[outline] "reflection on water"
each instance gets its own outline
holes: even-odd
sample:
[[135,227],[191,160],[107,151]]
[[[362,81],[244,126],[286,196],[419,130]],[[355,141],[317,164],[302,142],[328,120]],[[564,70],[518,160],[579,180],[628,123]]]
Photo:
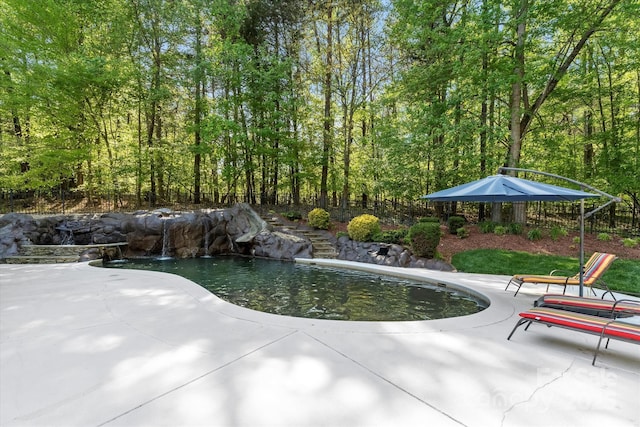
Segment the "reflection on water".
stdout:
[[177,274],[197,283],[224,300],[240,306],[269,313],[308,318],[365,321],[382,321],[425,320],[459,316],[475,313],[487,307],[486,302],[465,293],[428,284],[412,282],[360,272],[269,260],[237,257],[214,257],[158,261],[151,259],[135,260],[125,263],[105,265],[110,268],[126,268],[159,271]]

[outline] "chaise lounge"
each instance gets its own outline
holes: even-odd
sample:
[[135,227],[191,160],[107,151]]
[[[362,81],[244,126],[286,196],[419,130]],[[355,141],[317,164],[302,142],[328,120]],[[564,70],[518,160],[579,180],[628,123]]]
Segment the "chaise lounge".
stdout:
[[609,318],[620,317],[629,317],[635,315],[640,316],[640,304],[634,301],[623,300],[619,301],[575,296],[570,295],[546,294],[534,301],[534,307],[545,307],[558,309],[596,316]]
[[[590,288],[594,295],[593,287],[597,283],[606,290],[605,294],[611,292],[605,282],[602,281],[602,276],[617,257],[613,254],[595,252],[584,266],[583,285]],[[505,288],[505,292],[512,284],[518,287],[513,297],[516,296],[524,283],[543,284],[547,284],[547,292],[550,285],[558,285],[564,287],[563,294],[565,293],[568,285],[580,285],[580,274],[578,273],[572,276],[565,276],[555,275],[561,270],[553,270],[547,275],[514,275]]]
[[525,325],[526,331],[532,323],[540,323],[549,327],[554,326],[600,336],[594,354],[592,365],[594,365],[603,339],[608,339],[604,348],[608,348],[609,340],[613,339],[640,344],[640,323],[628,321],[638,317],[627,318],[621,318],[621,314],[637,315],[640,311],[640,301],[632,300],[618,300],[611,305],[611,310],[606,317],[574,312],[558,308],[542,307],[537,307],[519,314],[521,317],[507,338],[509,340],[520,326]]

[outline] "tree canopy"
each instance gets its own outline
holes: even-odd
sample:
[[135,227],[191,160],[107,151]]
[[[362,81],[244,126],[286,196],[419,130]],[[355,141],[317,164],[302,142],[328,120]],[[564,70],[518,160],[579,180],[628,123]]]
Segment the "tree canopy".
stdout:
[[165,201],[175,192],[188,193],[194,202],[299,203],[304,200],[337,206],[355,200],[414,200],[421,195],[495,173],[500,165],[542,170],[585,182],[640,205],[640,3],[636,0],[507,0],[414,1],[397,0],[0,0],[0,189],[14,191],[65,187],[84,191],[91,197],[108,191]]

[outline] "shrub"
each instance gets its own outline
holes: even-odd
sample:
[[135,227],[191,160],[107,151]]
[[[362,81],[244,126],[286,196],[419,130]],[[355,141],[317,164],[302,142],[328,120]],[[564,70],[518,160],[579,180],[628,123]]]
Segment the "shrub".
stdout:
[[626,238],[622,240],[622,242],[623,246],[629,248],[634,248],[639,245],[639,243],[638,239],[628,238]]
[[510,234],[516,235],[520,235],[523,233],[524,229],[523,225],[519,223],[510,223],[508,226],[508,230]]
[[561,237],[567,236],[568,234],[567,230],[564,228],[559,226],[555,226],[551,229],[550,234],[550,238],[551,236],[552,240],[556,241]]
[[579,244],[580,242],[580,238],[579,236],[575,236],[572,240],[574,244]]
[[430,258],[434,258],[436,254],[436,250],[440,240],[440,228],[438,223],[428,222],[419,222],[411,227],[407,236],[410,242],[414,254],[419,257]]
[[371,240],[374,235],[380,233],[379,219],[373,215],[367,214],[363,214],[352,219],[347,226],[347,230],[351,239],[353,240],[366,242]]
[[291,221],[302,219],[302,215],[300,212],[294,211],[290,211],[292,212],[286,212],[282,214],[284,217]]
[[439,218],[435,217],[427,216],[429,217],[420,217],[418,221],[422,223],[438,223],[440,222]]
[[496,225],[494,229],[494,233],[497,235],[503,235],[507,234],[508,230],[507,227],[499,225]]
[[457,229],[456,233],[459,238],[463,239],[469,237],[469,232],[465,227],[461,227]]
[[395,230],[390,230],[378,233],[375,234],[372,238],[373,241],[382,243],[395,244],[402,244],[409,230],[405,228],[400,228]]
[[540,229],[536,228],[535,228],[528,231],[527,236],[528,240],[534,241],[541,240],[542,238],[542,232]]
[[316,208],[309,212],[308,217],[308,221],[309,225],[315,228],[322,229],[328,229],[330,224],[330,214],[325,210],[320,208]]
[[348,233],[344,231],[338,231],[336,234],[336,238],[344,237],[348,237]]
[[448,220],[448,227],[451,234],[456,234],[458,229],[464,226],[465,222],[465,218],[458,216],[450,216]]
[[478,224],[481,233],[493,233],[495,229],[496,225],[494,222],[490,221],[483,221]]
[[600,233],[597,235],[597,239],[600,241],[609,241],[611,240],[611,236],[607,233]]

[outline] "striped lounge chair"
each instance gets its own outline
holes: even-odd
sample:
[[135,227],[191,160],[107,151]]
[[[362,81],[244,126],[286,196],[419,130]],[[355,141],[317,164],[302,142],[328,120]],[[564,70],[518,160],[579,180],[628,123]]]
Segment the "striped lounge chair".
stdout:
[[[526,325],[525,330],[527,330],[532,323],[540,323],[550,327],[555,326],[600,336],[594,354],[592,365],[594,365],[601,346],[602,341],[605,337],[607,341],[605,348],[608,348],[609,340],[614,339],[640,344],[640,323],[631,323],[628,318],[621,319],[617,317],[612,319],[604,317],[596,316],[553,308],[543,307],[537,307],[521,313],[518,315],[521,317],[507,339],[510,340],[517,329],[522,325]],[[624,304],[637,304],[636,310],[640,310],[640,302],[636,301],[624,300]],[[621,304],[623,300],[614,304]]]
[[640,302],[622,300],[618,301],[606,300],[598,298],[591,298],[568,295],[547,294],[542,296],[534,302],[534,307],[545,307],[558,309],[609,318],[622,317],[640,316]]
[[[543,284],[547,284],[547,292],[550,285],[558,285],[564,287],[563,294],[565,293],[567,285],[579,285],[580,281],[579,273],[572,276],[566,276],[556,275],[560,270],[554,270],[548,275],[514,275],[510,280],[505,289],[506,291],[512,284],[518,287],[513,297],[515,297],[524,283]],[[617,257],[613,254],[595,252],[584,266],[583,285],[591,288],[594,295],[593,286],[597,283],[606,289],[607,293],[611,292],[602,280],[602,276]]]

